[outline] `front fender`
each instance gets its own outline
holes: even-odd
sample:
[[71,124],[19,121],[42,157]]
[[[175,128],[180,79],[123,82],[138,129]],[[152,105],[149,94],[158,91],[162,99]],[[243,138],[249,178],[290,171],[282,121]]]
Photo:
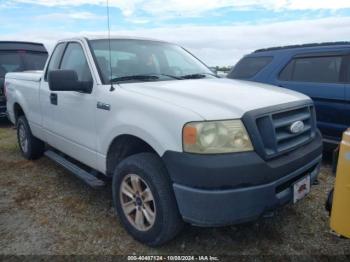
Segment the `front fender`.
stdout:
[[112,93],[107,96],[103,93],[105,89],[101,89],[101,98],[103,102],[111,105],[109,110],[97,110],[96,116],[97,134],[97,149],[98,169],[103,172],[106,170],[106,157],[110,146],[114,139],[121,135],[132,135],[142,140],[148,144],[156,151],[159,156],[163,155],[165,151],[170,150],[180,152],[182,151],[182,129],[185,123],[192,121],[198,121],[203,120],[202,117],[187,109],[176,106],[151,97],[145,96],[137,93],[126,91],[121,88]]
[[132,135],[146,142],[157,152],[159,156],[163,155],[165,151],[171,149],[175,151],[182,151],[182,125],[173,124],[169,125],[161,122],[153,116],[149,114],[132,111],[118,114],[113,120],[109,122],[108,126],[104,135],[98,136],[102,138],[99,151],[104,155],[107,155],[108,150],[113,140],[120,135]]

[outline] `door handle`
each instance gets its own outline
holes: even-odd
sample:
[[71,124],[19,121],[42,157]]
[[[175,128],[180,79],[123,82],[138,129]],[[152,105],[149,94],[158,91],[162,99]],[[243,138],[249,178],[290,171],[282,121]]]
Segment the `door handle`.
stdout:
[[51,93],[50,96],[50,100],[51,104],[56,105],[58,104],[58,97],[56,93]]

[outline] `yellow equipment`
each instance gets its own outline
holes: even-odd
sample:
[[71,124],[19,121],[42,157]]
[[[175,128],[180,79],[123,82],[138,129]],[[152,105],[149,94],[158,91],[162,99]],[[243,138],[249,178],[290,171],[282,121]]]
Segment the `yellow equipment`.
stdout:
[[335,187],[334,190],[333,202],[331,212],[331,228],[338,234],[345,237],[350,238],[350,128],[343,134],[343,138],[340,147]]

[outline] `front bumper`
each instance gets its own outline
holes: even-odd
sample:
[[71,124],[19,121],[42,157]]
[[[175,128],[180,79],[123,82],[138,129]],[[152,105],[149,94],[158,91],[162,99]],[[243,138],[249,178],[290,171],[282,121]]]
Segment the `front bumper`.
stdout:
[[184,220],[192,224],[203,226],[218,226],[242,223],[256,219],[268,211],[292,201],[293,197],[292,185],[305,175],[310,174],[312,184],[316,179],[319,172],[322,156],[322,142],[319,133],[312,142],[290,153],[269,161],[264,161],[256,152],[216,155],[197,155],[175,152],[166,152],[163,159],[173,182],[173,186],[179,210]]

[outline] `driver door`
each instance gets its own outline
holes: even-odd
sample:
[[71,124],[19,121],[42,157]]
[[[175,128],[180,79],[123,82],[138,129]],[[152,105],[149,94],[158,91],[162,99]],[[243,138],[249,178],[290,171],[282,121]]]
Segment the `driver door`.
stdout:
[[[91,93],[87,93],[76,91],[64,91],[54,92],[50,91],[49,97],[50,105],[53,110],[52,115],[53,121],[50,132],[55,137],[53,146],[68,155],[80,161],[89,166],[96,166],[96,128],[95,124],[96,102],[94,94],[96,87],[95,83]],[[59,67],[60,70],[76,70],[79,81],[93,81],[93,79],[90,68],[83,45],[78,42],[69,42],[66,47]]]

